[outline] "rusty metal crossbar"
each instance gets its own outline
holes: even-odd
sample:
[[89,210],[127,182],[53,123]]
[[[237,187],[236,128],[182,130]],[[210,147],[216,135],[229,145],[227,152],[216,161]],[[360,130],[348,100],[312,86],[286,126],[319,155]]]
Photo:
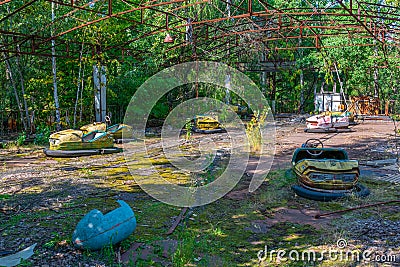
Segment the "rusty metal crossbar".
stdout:
[[[308,7],[276,7],[263,0],[244,0],[235,2],[224,0],[213,1],[205,0],[176,0],[137,2],[130,0],[119,1],[107,0],[94,0],[88,3],[75,0],[34,0],[25,2],[1,1],[0,6],[4,15],[0,17],[0,32],[3,36],[0,42],[0,52],[6,53],[9,58],[19,54],[25,54],[43,56],[51,56],[51,40],[57,40],[57,56],[77,58],[82,43],[91,49],[93,54],[119,50],[115,55],[126,56],[132,43],[166,32],[174,33],[176,42],[167,49],[169,51],[188,46],[195,46],[199,48],[197,57],[205,53],[238,53],[255,45],[259,50],[269,48],[277,50],[316,49],[339,47],[381,45],[395,47],[400,45],[399,33],[400,9],[390,5],[355,1],[345,2],[340,0],[327,7],[321,8],[308,3]],[[52,2],[58,6],[58,18],[52,22],[48,21],[41,28],[27,32],[28,24],[19,29],[9,27],[10,22],[17,19],[18,15],[25,15],[35,11],[42,4]],[[96,45],[83,39],[76,40],[77,33],[84,34],[89,28],[107,21],[119,22],[127,27],[117,28],[116,33],[121,38],[116,38],[107,44]],[[327,38],[340,35],[348,37],[348,43],[330,45]],[[193,29],[194,41],[188,42],[185,37],[186,32],[189,27]],[[55,35],[51,35],[51,28],[55,29]],[[357,43],[353,40],[365,40]],[[127,30],[132,33],[128,37]],[[138,56],[143,51],[137,51]]]

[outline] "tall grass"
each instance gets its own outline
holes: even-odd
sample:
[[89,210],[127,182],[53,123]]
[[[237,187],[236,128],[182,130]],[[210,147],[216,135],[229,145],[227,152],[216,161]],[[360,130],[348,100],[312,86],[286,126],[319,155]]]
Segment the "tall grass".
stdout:
[[260,111],[255,111],[253,116],[249,123],[246,124],[246,134],[249,142],[250,150],[250,154],[255,155],[259,155],[261,152],[262,143],[261,126],[265,121],[268,114],[268,110],[267,109],[263,109],[260,113]]

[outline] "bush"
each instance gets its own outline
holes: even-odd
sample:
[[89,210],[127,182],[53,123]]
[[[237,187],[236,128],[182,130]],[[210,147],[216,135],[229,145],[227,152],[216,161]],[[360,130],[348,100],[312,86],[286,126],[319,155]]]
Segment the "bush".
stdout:
[[34,141],[34,144],[39,145],[48,145],[49,143],[50,129],[45,125],[41,125],[37,127],[36,133]]
[[21,133],[20,133],[16,141],[16,144],[18,147],[23,145],[26,139],[26,134],[27,133],[23,132]]
[[266,119],[268,114],[268,110],[264,109],[262,112],[256,111],[250,122],[249,121],[246,125],[246,132],[250,147],[250,153],[253,155],[257,155],[261,152],[262,140],[261,131],[260,126],[264,123]]

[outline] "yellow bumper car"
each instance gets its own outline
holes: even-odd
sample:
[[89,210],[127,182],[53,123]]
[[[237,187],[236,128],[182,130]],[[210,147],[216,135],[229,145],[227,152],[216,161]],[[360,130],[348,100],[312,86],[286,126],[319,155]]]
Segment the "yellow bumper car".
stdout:
[[193,131],[197,133],[202,133],[206,134],[224,132],[224,130],[221,126],[219,122],[217,117],[213,117],[208,115],[197,115],[194,120],[194,124]]
[[89,132],[85,134],[83,131],[77,130],[68,129],[63,131],[57,132],[51,135],[49,139],[50,147],[49,149],[45,149],[44,152],[47,156],[54,157],[70,157],[87,156],[101,154],[105,154],[114,153],[122,151],[120,148],[114,147],[113,138],[109,133],[97,130]]

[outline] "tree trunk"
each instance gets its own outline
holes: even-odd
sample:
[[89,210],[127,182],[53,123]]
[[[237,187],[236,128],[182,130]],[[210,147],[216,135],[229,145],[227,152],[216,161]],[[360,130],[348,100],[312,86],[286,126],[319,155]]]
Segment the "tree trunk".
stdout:
[[[29,117],[29,113],[28,108],[25,91],[24,80],[23,74],[22,73],[19,59],[19,55],[17,55],[16,58],[16,62],[17,68],[20,78],[21,90],[23,98],[25,113],[27,125],[28,128],[32,131],[31,125]],[[17,47],[17,51],[20,52],[20,48],[18,44]]]
[[[265,96],[267,89],[266,91],[266,86],[267,72],[268,71],[264,70],[260,72],[260,78],[261,90],[264,96]],[[266,56],[265,47],[263,47],[263,51],[261,53],[261,62],[260,66],[262,66],[266,61]]]
[[103,122],[105,121],[106,113],[106,70],[105,66],[103,66],[93,65],[93,76],[95,96],[95,118],[96,122]]
[[81,89],[81,77],[83,77],[82,74],[82,61],[83,47],[84,47],[82,43],[82,47],[80,52],[79,63],[80,61],[79,66],[78,76],[77,87],[76,98],[74,107],[73,122],[73,126],[75,129],[76,125],[76,116],[78,103],[79,97],[79,93]]
[[3,55],[6,64],[6,68],[8,69],[10,80],[11,85],[12,85],[18,108],[23,126],[25,133],[27,130],[27,126],[24,116],[21,104],[19,98],[15,82],[13,76],[10,64],[4,52]]
[[325,81],[323,78],[320,89],[320,93],[323,94],[324,93]]
[[276,72],[275,73],[274,71],[270,77],[270,83],[269,83],[271,87],[270,98],[271,100],[275,100],[276,94],[276,77],[277,79],[276,74],[277,76]]
[[[81,88],[80,93],[80,116],[79,114],[80,121],[82,121],[83,107],[83,95],[84,83],[84,79],[82,78]],[[84,76],[84,69],[83,71],[83,78]]]
[[336,94],[337,84],[336,80],[334,80],[333,85],[333,93]]
[[305,102],[304,95],[304,77],[303,70],[300,70],[300,98],[299,113],[302,114],[304,113],[304,100]]
[[225,102],[228,106],[230,103],[230,98],[231,82],[231,75],[229,74],[226,75],[225,84]]
[[317,109],[317,82],[318,78],[317,77],[315,78],[316,80],[313,87],[314,101],[314,112],[319,112],[319,104]]
[[266,71],[262,71],[261,73],[260,71],[260,78],[261,90],[263,94],[264,95],[265,95],[267,90],[266,89],[266,81],[267,73]]
[[[57,74],[56,70],[55,45],[55,41],[53,38],[51,42],[52,48],[52,64],[53,84],[53,92],[54,100],[56,115],[55,120],[56,118],[56,129],[57,131],[61,130],[61,119],[59,103],[57,85]],[[52,21],[54,21],[55,17],[54,6],[54,2],[51,3],[52,11]]]
[[94,102],[95,114],[95,121],[97,122],[101,122],[101,113],[100,108],[101,110],[100,103],[101,94],[100,89],[100,84],[99,69],[97,64],[93,65],[93,74],[94,90],[95,104]]
[[[19,112],[20,112],[21,121],[23,125],[24,131],[27,132],[27,121],[29,121],[29,117],[28,112],[26,115],[26,121],[24,118],[21,102],[20,102],[17,89],[15,80],[14,79],[10,63],[5,53],[3,53],[3,56],[6,64],[6,68],[7,68],[9,72],[11,85],[12,85],[16,100]],[[25,107],[26,113],[27,111],[27,107],[24,90],[23,83],[20,85],[22,86],[22,90],[25,106]],[[10,14],[10,10],[8,5],[7,7],[7,11],[9,15]],[[9,28],[10,27],[12,26],[12,20],[10,20]],[[18,71],[20,71],[19,67],[18,65],[17,67]],[[19,47],[17,44],[17,48],[19,52]],[[23,79],[21,73],[20,74],[21,79]],[[18,56],[17,55],[17,59],[18,61]],[[18,62],[17,60],[17,66]]]
[[378,76],[378,69],[376,65],[375,64],[374,73],[374,97],[379,97],[379,85],[378,81],[379,83]]
[[83,105],[83,95],[84,85],[85,69],[86,65],[83,66],[82,74],[80,95],[80,116],[79,114],[80,121],[82,121]]
[[[304,76],[302,68],[301,67],[303,66],[300,66],[300,102],[298,112],[301,114],[305,113],[304,112],[304,100],[305,102],[304,95]],[[302,44],[302,40],[300,37],[298,41],[298,45],[300,48]],[[299,49],[300,56],[303,57],[303,50],[301,49]]]
[[100,102],[101,120],[102,122],[106,121],[106,87],[107,83],[106,74],[106,68],[105,66],[101,66],[100,73]]

